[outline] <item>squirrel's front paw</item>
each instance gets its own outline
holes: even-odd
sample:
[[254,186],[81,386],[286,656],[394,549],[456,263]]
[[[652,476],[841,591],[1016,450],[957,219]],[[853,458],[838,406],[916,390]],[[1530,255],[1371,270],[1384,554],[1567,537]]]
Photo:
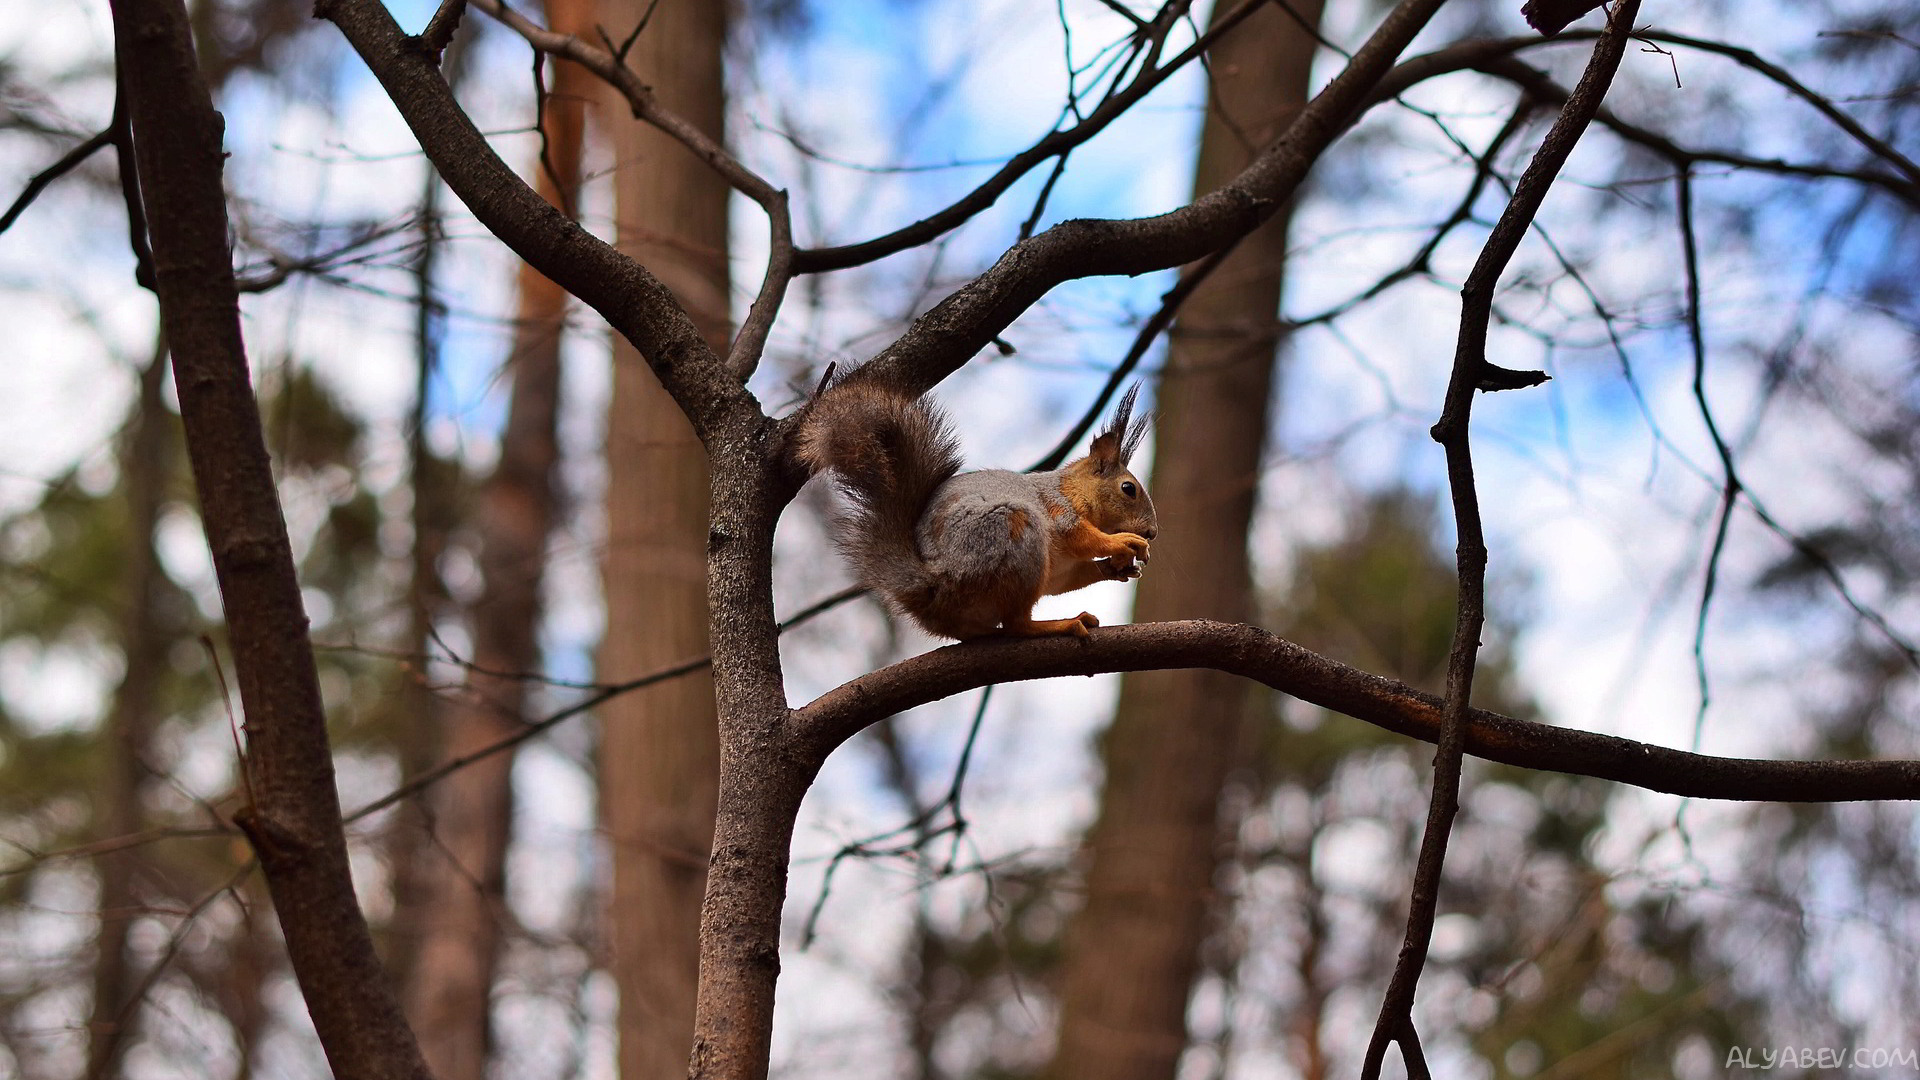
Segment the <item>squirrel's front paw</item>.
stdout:
[[1146,538],[1134,533],[1114,533],[1114,538],[1126,547],[1128,553],[1124,556],[1115,556],[1116,560],[1124,557],[1130,564],[1136,560],[1141,563],[1148,561],[1150,556],[1150,543]]

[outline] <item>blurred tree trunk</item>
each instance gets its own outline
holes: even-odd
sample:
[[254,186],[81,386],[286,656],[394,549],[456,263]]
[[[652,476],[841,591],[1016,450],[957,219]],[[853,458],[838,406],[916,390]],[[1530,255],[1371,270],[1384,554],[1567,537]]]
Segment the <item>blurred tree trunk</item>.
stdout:
[[[381,718],[391,735],[403,780],[412,780],[437,764],[447,737],[442,698],[429,677],[435,623],[445,606],[446,590],[438,569],[456,519],[449,464],[438,461],[428,444],[430,390],[439,359],[442,320],[432,288],[441,240],[438,208],[440,179],[429,167],[419,210],[419,252],[414,264],[416,364],[415,397],[408,427],[411,551],[404,595],[408,618],[400,653],[415,659],[394,671]],[[415,985],[415,968],[435,918],[441,860],[430,855],[434,845],[432,814],[426,799],[402,802],[384,836],[385,856],[392,870],[394,911],[386,925],[384,959],[398,987]],[[451,84],[458,86],[463,48],[449,48],[444,69]]]
[[[165,579],[155,552],[154,537],[171,472],[176,435],[162,394],[168,357],[162,340],[144,370],[120,452],[119,472],[126,508],[126,560],[121,569],[118,645],[125,664],[108,719],[100,833],[108,837],[134,834],[142,827],[141,794],[171,640],[165,626]],[[137,886],[143,849],[136,847],[99,856],[95,864],[99,877],[99,928],[96,946],[87,1076],[94,1080],[120,1075],[120,1059],[128,1043],[139,1004],[129,998],[139,980],[128,947],[129,927],[141,908]]]
[[[620,1001],[618,1028],[620,1076],[632,1079],[685,1075],[693,1034],[700,914],[717,800],[718,744],[712,677],[704,671],[619,697],[601,709],[601,800],[613,856],[611,948]],[[634,677],[708,652],[706,558],[709,480],[705,456],[687,421],[629,342],[616,337],[607,445],[607,547],[603,566],[607,624],[598,664],[603,680]],[[724,354],[729,327],[728,189],[703,163],[673,140],[633,120],[624,102],[605,107],[615,155],[617,240],[682,300],[706,337]],[[617,42],[648,17],[628,60],[668,107],[717,139],[724,127],[723,51],[727,32],[726,4],[699,0],[602,0],[600,19]]]
[[[481,589],[469,612],[473,657],[462,695],[439,710],[444,752],[450,759],[465,756],[502,741],[530,722],[527,674],[542,670],[539,634],[547,541],[556,515],[557,434],[567,293],[524,263],[518,277],[518,309],[508,366],[511,390],[499,461],[480,491],[475,521]],[[515,754],[505,751],[475,762],[442,781],[433,792],[428,823],[434,842],[424,854],[427,865],[420,941],[405,1000],[429,1066],[439,1080],[484,1080],[491,1047],[490,999],[509,918],[504,891],[513,809],[511,775]],[[551,69],[552,91],[544,103],[545,159],[537,169],[536,187],[550,203],[570,211],[578,204],[585,102],[595,83],[581,68],[563,63]],[[547,0],[549,24],[564,31],[588,34],[593,17],[589,0]]]
[[[1221,789],[1241,753],[1252,684],[1214,671],[1180,670],[1128,674],[1115,718],[1104,742],[1106,778],[1099,815],[1088,840],[1087,901],[1069,926],[1063,973],[1060,1034],[1051,1074],[1061,1080],[1170,1080],[1187,1043],[1187,1003],[1216,904],[1212,887],[1224,840],[1219,815]],[[1289,215],[1284,211],[1245,240],[1188,301],[1176,325],[1160,389],[1152,491],[1164,527],[1137,599],[1136,620],[1207,618],[1247,622],[1256,610],[1246,545],[1266,438]],[[1314,41],[1286,12],[1275,5],[1251,17],[1213,52],[1211,97],[1196,169],[1195,193],[1209,192],[1240,170],[1304,105]],[[1303,18],[1318,22],[1319,3],[1298,5]]]

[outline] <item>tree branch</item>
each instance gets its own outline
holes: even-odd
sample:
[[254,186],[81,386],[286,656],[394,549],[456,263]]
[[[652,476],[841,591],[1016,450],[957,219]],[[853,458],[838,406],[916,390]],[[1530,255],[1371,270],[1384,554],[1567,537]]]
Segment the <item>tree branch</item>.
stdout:
[[425,1080],[427,1072],[378,958],[353,888],[321,698],[303,605],[244,353],[222,182],[222,123],[197,65],[187,13],[180,0],[115,0],[112,9],[120,71],[154,259],[155,281],[203,523],[218,579],[245,716],[248,748],[244,768],[253,803],[236,814],[265,871],[292,965],[329,1062],[337,1076]]
[[769,264],[761,288],[730,349],[726,367],[742,382],[751,375],[764,350],[766,339],[793,276],[795,253],[787,194],[753,172],[704,131],[660,103],[653,91],[625,61],[624,51],[601,49],[572,34],[544,29],[498,0],[472,0],[473,5],[514,31],[538,51],[575,62],[615,88],[629,104],[635,118],[652,125],[680,143],[714,170],[725,182],[758,204],[769,218],[770,238]]
[[[1812,91],[1787,72],[1747,49],[1709,40],[1648,31],[1636,37],[1725,56],[1773,81],[1808,104],[1876,158],[1893,167],[1897,175],[1876,171],[1753,157],[1732,151],[1683,147],[1664,135],[1629,122],[1603,108],[1596,119],[1626,140],[1641,145],[1670,160],[1704,162],[1788,175],[1847,179],[1880,187],[1911,205],[1920,205],[1920,165],[1868,131],[1827,98]],[[1380,83],[1374,103],[1397,96],[1422,81],[1465,70],[1476,70],[1510,80],[1551,104],[1563,104],[1569,92],[1538,69],[1517,59],[1518,52],[1596,39],[1599,32],[1579,31],[1548,39],[1521,37],[1467,41],[1403,61]]]
[[796,273],[811,274],[859,266],[931,241],[982,212],[1041,162],[1063,156],[1094,137],[1174,74],[1202,55],[1218,41],[1268,0],[1244,0],[1196,40],[1164,64],[1156,64],[1164,40],[1188,5],[1164,4],[1152,23],[1143,23],[1134,31],[1136,38],[1150,43],[1150,53],[1142,68],[1125,87],[1108,95],[1083,120],[1064,130],[1056,130],[1013,157],[982,184],[952,204],[912,224],[867,241],[833,247],[800,249],[795,256]]
[[78,166],[94,153],[116,142],[116,131],[110,126],[76,146],[50,166],[31,177],[14,202],[0,217],[0,234],[9,229],[46,187]]
[[1473,399],[1487,375],[1486,347],[1496,287],[1562,168],[1597,113],[1620,65],[1639,7],[1639,0],[1619,0],[1576,88],[1522,176],[1462,288],[1462,310],[1454,360],[1441,416],[1431,434],[1444,448],[1457,536],[1458,599],[1455,630],[1447,664],[1446,695],[1434,767],[1434,786],[1411,891],[1406,932],[1362,1066],[1363,1080],[1378,1078],[1388,1044],[1399,1044],[1410,1075],[1426,1073],[1412,1012],[1418,982],[1428,956],[1447,847],[1458,808],[1468,711],[1484,623],[1485,573],[1488,560],[1471,455],[1470,423]]
[[1174,212],[1143,219],[1079,219],[1066,221],[1011,247],[995,265],[918,318],[904,335],[856,373],[911,392],[923,392],[969,360],[1049,290],[1070,279],[1101,275],[1136,275],[1198,260],[1259,226],[1290,199],[1319,155],[1352,123],[1396,58],[1445,0],[1401,0],[1343,71],[1306,106],[1283,134],[1230,183]]
[[[896,713],[993,683],[1185,667],[1209,668],[1243,676],[1300,699],[1411,738],[1434,743],[1440,737],[1442,698],[1319,655],[1255,626],[1196,620],[1099,628],[1086,639],[983,640],[936,649],[850,681],[793,712],[790,724],[795,749],[817,762],[866,727]],[[1700,755],[1617,737],[1521,720],[1471,707],[1464,715],[1464,748],[1472,756],[1518,767],[1597,778],[1686,797],[1737,801],[1828,802],[1920,799],[1920,761],[1777,761]]]
[[315,14],[335,23],[386,90],[421,146],[451,188],[488,230],[533,267],[593,308],[637,348],[691,422],[702,441],[710,445],[722,430],[763,421],[758,405],[707,345],[682,305],[644,266],[585,231],[531,188],[499,158],[457,102],[442,75],[418,41],[405,35],[379,0],[319,0]]

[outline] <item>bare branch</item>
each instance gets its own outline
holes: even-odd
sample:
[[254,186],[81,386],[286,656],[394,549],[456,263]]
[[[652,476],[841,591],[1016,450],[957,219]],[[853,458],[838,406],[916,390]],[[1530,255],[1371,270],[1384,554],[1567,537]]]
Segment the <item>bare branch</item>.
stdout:
[[1705,568],[1694,633],[1693,652],[1699,697],[1692,742],[1694,750],[1700,746],[1711,698],[1706,659],[1707,622],[1731,520],[1743,488],[1730,446],[1722,434],[1706,395],[1706,348],[1701,302],[1700,272],[1693,216],[1692,174],[1690,168],[1682,167],[1676,181],[1677,225],[1680,233],[1685,273],[1685,313],[1693,369],[1691,392],[1722,468],[1720,503],[1714,535]]
[[1058,468],[1079,445],[1093,425],[1104,412],[1109,401],[1144,358],[1147,351],[1173,321],[1183,303],[1225,262],[1237,245],[1237,241],[1228,245],[1187,269],[1173,288],[1163,296],[1161,306],[1146,321],[1137,333],[1129,349],[1080,419],[1045,456],[1032,467],[1031,472]]
[[[700,656],[626,681],[592,685],[592,694],[533,723],[507,737],[468,754],[450,759],[345,816],[345,822],[355,822],[414,796],[467,766],[518,746],[568,720],[584,714],[614,697],[712,666],[712,656]],[[802,609],[778,624],[783,633],[866,593],[866,589],[856,586],[839,591]],[[467,671],[492,677],[555,683],[529,674],[491,670],[455,658]]]
[[628,103],[635,117],[672,137],[714,170],[725,182],[758,204],[769,217],[770,239],[769,265],[760,291],[731,346],[725,366],[743,382],[758,364],[768,334],[793,275],[795,253],[787,194],[745,166],[712,137],[663,104],[624,59],[625,48],[601,49],[575,35],[544,29],[498,0],[471,0],[474,5],[521,36],[539,52],[576,62],[617,90]]
[[453,96],[442,75],[378,0],[321,0],[315,12],[336,24],[389,94],[422,147],[451,188],[489,231],[536,269],[594,309],[637,347],[704,441],[710,442],[731,425],[756,424],[764,419],[757,404],[708,347],[683,306],[644,266],[588,233],[533,190],[499,158]]
[[834,247],[801,249],[795,255],[796,273],[811,274],[857,266],[929,242],[982,212],[1041,162],[1063,155],[1092,138],[1177,71],[1201,56],[1217,41],[1268,0],[1242,0],[1238,7],[1165,64],[1156,65],[1159,48],[1185,5],[1167,4],[1148,27],[1138,31],[1152,42],[1152,55],[1126,87],[1107,96],[1085,119],[1069,128],[1053,132],[1016,155],[977,188],[947,207],[902,229],[862,242]]
[[125,48],[116,39],[116,98],[109,129],[113,134],[123,203],[126,209],[129,247],[135,259],[135,282],[144,288],[155,289],[155,276],[148,232],[146,211],[141,193],[140,171],[137,164],[124,73],[126,61]]
[[[1682,168],[1701,163],[1725,165],[1733,168],[1814,179],[1842,179],[1879,188],[1913,207],[1920,208],[1920,183],[1881,171],[1817,163],[1791,162],[1778,158],[1760,158],[1733,151],[1683,146],[1665,135],[1627,121],[1604,108],[1595,119],[1619,137],[1652,152]],[[1474,64],[1476,69],[1514,82],[1545,103],[1558,104],[1565,102],[1569,92],[1542,71],[1513,57],[1499,57]]]
[[24,212],[45,188],[78,166],[99,150],[116,142],[116,131],[109,127],[76,146],[54,163],[32,177],[11,206],[0,217],[0,233],[4,233]]
[[[1691,160],[1786,174],[1850,179],[1882,187],[1912,205],[1920,205],[1920,165],[1863,127],[1828,98],[1811,90],[1783,69],[1747,49],[1711,40],[1651,31],[1635,34],[1638,39],[1699,50],[1728,58],[1764,76],[1808,104],[1875,157],[1893,167],[1898,176],[1862,169],[1757,158],[1730,151],[1683,148],[1664,136],[1624,121],[1604,108],[1597,119],[1619,135],[1674,160]],[[1595,40],[1599,32],[1578,31],[1547,40],[1523,37],[1469,41],[1411,58],[1396,67],[1380,84],[1379,95],[1390,98],[1425,80],[1464,70],[1477,70],[1516,81],[1550,103],[1564,102],[1567,92],[1539,70],[1515,61],[1515,54],[1544,46]]]
[[[899,712],[994,683],[1182,667],[1211,668],[1250,678],[1273,689],[1407,737],[1437,742],[1444,705],[1442,698],[1319,655],[1254,626],[1196,620],[1099,628],[1086,639],[984,640],[936,649],[848,682],[793,712],[790,723],[795,749],[817,762],[865,727]],[[1468,708],[1463,728],[1465,750],[1476,757],[1518,767],[1590,777],[1687,797],[1739,801],[1830,802],[1920,799],[1920,761],[1777,761],[1701,755],[1622,738],[1511,718],[1485,709]]]
[[1597,113],[1619,67],[1638,12],[1639,0],[1619,0],[1576,88],[1522,176],[1462,288],[1462,312],[1452,370],[1441,417],[1432,429],[1432,438],[1444,447],[1457,535],[1458,600],[1454,635],[1448,658],[1444,712],[1434,763],[1434,786],[1411,891],[1406,932],[1362,1066],[1363,1080],[1378,1078],[1389,1043],[1399,1044],[1410,1075],[1427,1071],[1411,1014],[1417,985],[1428,956],[1446,852],[1458,806],[1469,706],[1484,623],[1485,575],[1488,558],[1474,478],[1470,434],[1472,403],[1487,376],[1486,345],[1496,287],[1569,156]]
[[905,334],[857,373],[912,392],[923,392],[970,359],[1039,298],[1065,280],[1098,275],[1136,275],[1198,260],[1262,224],[1293,194],[1321,153],[1348,127],[1401,52],[1444,0],[1401,0],[1343,71],[1304,108],[1285,132],[1230,183],[1176,211],[1143,220],[1081,219],[1063,222],[1010,248],[995,265],[916,320]]
[[420,44],[438,64],[458,28],[467,7],[467,0],[443,0],[420,35]]
[[255,798],[234,820],[247,834],[265,871],[294,971],[330,1064],[340,1076],[426,1079],[428,1073],[381,965],[354,892],[316,668],[307,634],[308,624],[248,370],[228,240],[228,220],[222,181],[222,123],[197,66],[187,14],[181,0],[115,0],[112,6],[123,93],[153,250],[156,292],[173,365],[188,453],[218,583],[246,722],[248,754],[244,764]]

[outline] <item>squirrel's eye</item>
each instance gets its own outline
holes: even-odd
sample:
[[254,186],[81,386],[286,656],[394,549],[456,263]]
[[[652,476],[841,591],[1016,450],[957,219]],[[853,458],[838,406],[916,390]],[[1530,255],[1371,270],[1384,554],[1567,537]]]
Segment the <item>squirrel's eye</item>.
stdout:
[[1130,498],[1137,496],[1138,489],[1135,483],[1131,481],[1123,481],[1120,485],[1120,489],[1124,495]]

